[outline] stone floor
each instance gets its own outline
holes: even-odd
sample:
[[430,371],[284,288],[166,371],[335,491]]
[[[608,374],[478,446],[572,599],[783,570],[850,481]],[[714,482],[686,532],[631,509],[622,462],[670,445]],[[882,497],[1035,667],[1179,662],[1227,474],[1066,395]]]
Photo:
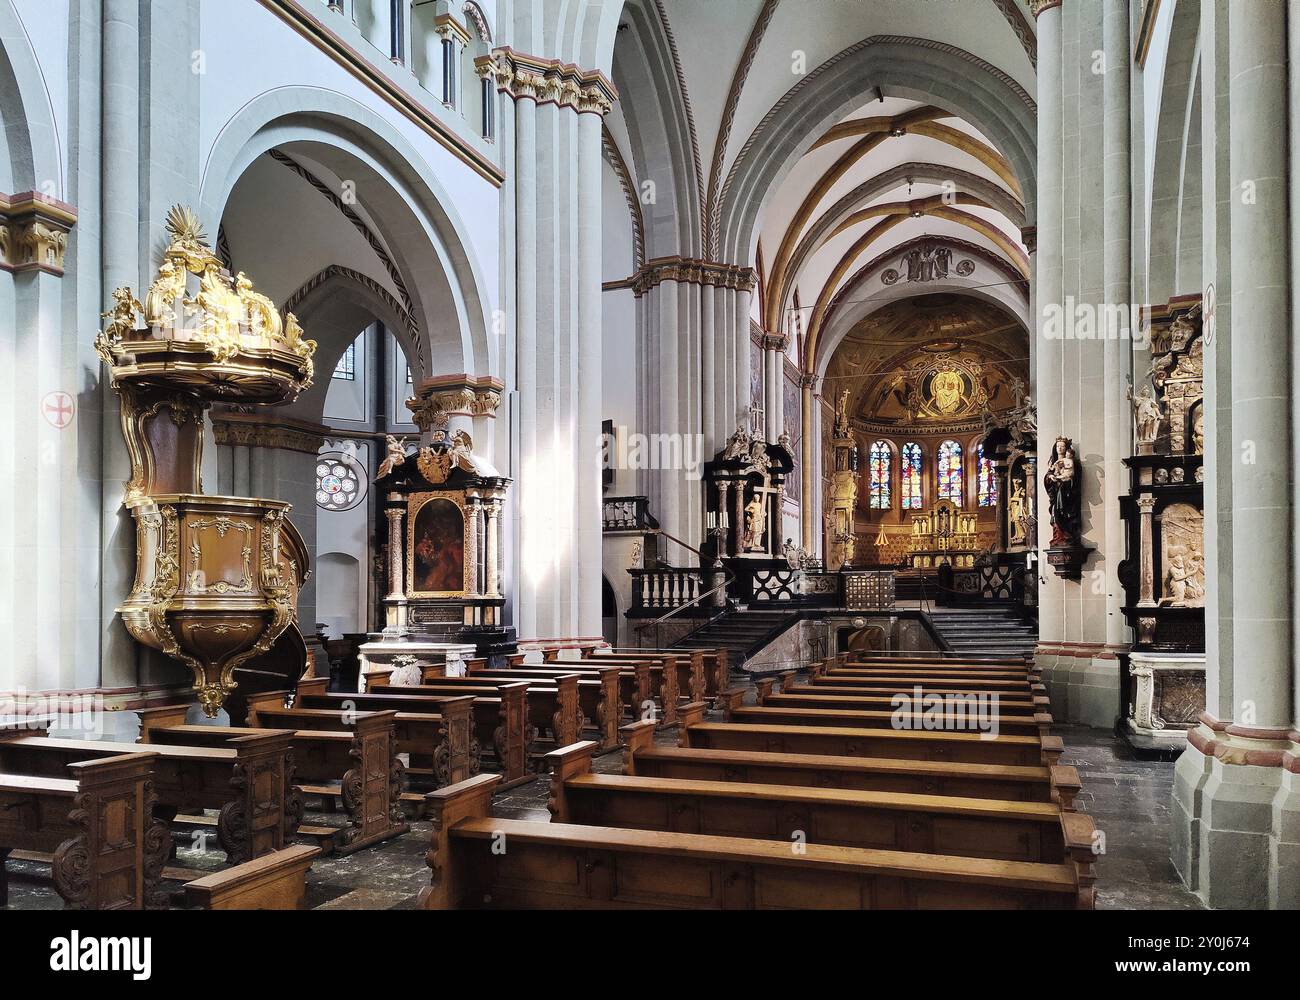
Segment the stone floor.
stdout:
[[[1167,856],[1173,763],[1137,759],[1126,743],[1106,731],[1066,726],[1057,728],[1067,747],[1061,763],[1076,765],[1084,787],[1078,804],[1106,835],[1105,852],[1098,862],[1097,903],[1098,909],[1200,909],[1199,900],[1184,889]],[[428,883],[424,859],[429,833],[428,821],[415,821],[407,834],[348,856],[329,856],[316,861],[308,877],[308,904],[316,909],[414,909],[418,892]],[[48,868],[37,863],[9,860],[11,909],[58,909],[63,905],[48,883]],[[494,812],[501,817],[546,821],[547,780],[539,779],[503,792],[494,802]],[[224,856],[213,843],[211,850],[180,849],[174,864],[192,870],[218,867]],[[605,774],[620,771],[622,754],[615,752],[595,758],[594,769]],[[341,816],[308,814],[307,823],[340,824]],[[660,732],[658,742],[675,746],[676,729]]]

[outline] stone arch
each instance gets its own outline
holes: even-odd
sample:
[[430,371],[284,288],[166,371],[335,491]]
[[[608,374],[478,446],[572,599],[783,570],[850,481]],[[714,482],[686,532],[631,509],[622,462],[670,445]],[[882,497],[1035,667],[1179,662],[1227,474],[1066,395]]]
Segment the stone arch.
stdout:
[[[1181,208],[1184,185],[1193,181],[1185,173],[1191,113],[1199,95],[1199,54],[1200,0],[1178,0],[1172,17],[1164,62],[1147,209],[1149,228],[1147,302],[1164,302],[1176,294],[1199,291],[1199,287],[1183,289],[1176,287],[1180,242],[1184,237]],[[1199,202],[1200,167],[1197,163],[1195,182]],[[1199,112],[1194,125],[1199,143]],[[1196,228],[1196,239],[1200,238],[1199,223]],[[1185,236],[1192,236],[1190,226]]]
[[645,223],[648,258],[674,256],[701,257],[702,177],[689,100],[675,69],[676,62],[664,21],[648,4],[630,3],[624,8],[629,30],[619,37],[612,77],[620,95],[620,104],[627,126],[636,178],[639,182],[652,181],[656,186],[656,202]]
[[944,108],[970,122],[991,140],[1012,165],[1021,188],[1026,193],[1025,218],[1031,225],[1035,217],[1036,163],[1036,106],[1032,98],[1008,75],[966,51],[944,43],[902,36],[885,35],[869,37],[841,51],[802,79],[771,108],[742,147],[723,186],[717,232],[710,232],[723,260],[751,260],[757,233],[757,221],[767,197],[824,131],[856,107],[879,86],[885,93]]
[[489,286],[474,255],[468,234],[449,197],[422,156],[387,122],[366,107],[342,95],[313,88],[287,87],[264,93],[244,106],[221,130],[207,158],[201,183],[200,212],[209,232],[214,232],[237,181],[256,158],[276,148],[308,154],[342,176],[354,179],[412,296],[412,313],[424,334],[415,356],[426,359],[430,368],[496,375],[500,364],[498,339],[490,336]]
[[65,200],[66,192],[62,153],[49,93],[26,30],[12,4],[0,4],[0,119],[3,123],[7,162],[0,164],[0,190],[11,193],[35,190]]

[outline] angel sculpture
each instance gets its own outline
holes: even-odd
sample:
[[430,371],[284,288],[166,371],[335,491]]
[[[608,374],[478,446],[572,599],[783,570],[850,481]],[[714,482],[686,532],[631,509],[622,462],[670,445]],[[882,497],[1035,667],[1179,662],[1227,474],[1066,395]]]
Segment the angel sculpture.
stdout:
[[382,479],[387,476],[398,466],[404,464],[406,456],[405,451],[405,438],[398,438],[392,435],[386,435],[386,456],[379,466],[376,479]]

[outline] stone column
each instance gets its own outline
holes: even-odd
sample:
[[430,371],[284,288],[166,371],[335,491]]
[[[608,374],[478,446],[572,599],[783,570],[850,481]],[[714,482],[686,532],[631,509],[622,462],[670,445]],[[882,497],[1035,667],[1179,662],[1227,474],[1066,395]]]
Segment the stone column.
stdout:
[[[102,7],[102,133],[103,137],[101,205],[102,302],[107,310],[113,289],[127,284],[139,291],[142,278],[140,251],[141,200],[140,167],[140,3],[136,0],[104,0]],[[116,608],[133,584],[135,565],[135,531],[132,519],[122,507],[123,484],[131,477],[131,465],[120,425],[120,401],[100,367],[100,403],[102,410],[102,561],[100,583],[100,683],[108,687],[131,687],[139,682],[138,649],[116,615]]]
[[1156,500],[1150,493],[1138,496],[1140,549],[1139,554],[1139,606],[1148,607],[1156,606],[1154,595],[1153,532],[1153,512]]
[[499,532],[499,522],[501,510],[501,500],[492,500],[487,504],[485,538],[486,597],[500,597],[500,586],[498,566],[500,557]]
[[565,60],[532,56],[510,49],[497,49],[487,75],[515,102],[514,155],[516,270],[516,381],[518,389],[519,570],[514,608],[520,638],[569,638],[600,635],[601,528],[600,523],[600,117],[612,109],[615,90],[600,71],[582,69]]
[[464,550],[464,560],[468,582],[466,589],[466,597],[479,597],[479,552],[478,541],[480,506],[477,502],[471,502],[466,505],[465,515],[466,521],[466,542]]
[[[404,562],[403,553],[404,547],[403,528],[404,512],[401,507],[389,507],[386,511],[388,526],[388,593],[385,597],[385,601],[399,601],[405,599],[404,586]],[[394,494],[390,499],[401,499]]]
[[1107,321],[1118,320],[1118,327],[1106,330],[1103,346],[1103,393],[1105,458],[1103,484],[1104,507],[1104,537],[1101,563],[1107,575],[1106,643],[1114,648],[1126,643],[1127,631],[1122,611],[1123,593],[1116,570],[1125,553],[1124,529],[1120,515],[1119,496],[1125,491],[1126,471],[1121,460],[1130,453],[1131,415],[1124,391],[1131,368],[1130,332],[1127,328],[1128,308],[1131,301],[1130,120],[1130,24],[1128,0],[1104,0],[1103,17],[1104,73],[1103,162],[1104,209],[1103,224],[1103,289]]
[[1233,430],[1243,454],[1232,473],[1235,514],[1232,585],[1238,648],[1250,652],[1234,661],[1235,715],[1254,707],[1254,727],[1284,729],[1293,721],[1290,690],[1291,618],[1288,582],[1291,578],[1291,501],[1288,478],[1278,459],[1289,454],[1291,355],[1288,339],[1287,170],[1287,147],[1281,122],[1287,94],[1286,9],[1281,3],[1231,4],[1229,23],[1231,166],[1233,189],[1240,194],[1231,214],[1231,249],[1233,260],[1250,264],[1235,270],[1233,294],[1234,328],[1247,334],[1231,339]]
[[735,423],[742,423],[749,431],[749,412],[752,404],[751,395],[751,343],[750,328],[751,322],[752,288],[741,288],[735,296],[733,314],[735,354],[735,390],[737,394],[735,405]]
[[707,284],[701,291],[701,357],[702,379],[701,395],[702,415],[703,458],[711,458],[718,447],[716,419],[716,404],[718,368],[716,335],[715,288]]
[[[1036,312],[1034,397],[1038,406],[1038,440],[1049,445],[1063,429],[1060,404],[1063,388],[1064,344],[1048,321],[1062,309],[1064,210],[1062,15],[1060,0],[1036,0],[1031,6],[1037,21],[1038,57],[1038,144],[1038,198],[1036,236],[1035,308]],[[1039,588],[1040,664],[1046,673],[1055,667],[1058,644],[1064,639],[1064,584],[1047,565],[1046,551],[1053,531],[1047,513],[1050,506],[1039,477],[1037,508],[1041,513],[1038,519],[1038,572],[1043,582]]]
[[816,376],[804,373],[800,382],[801,393],[800,476],[800,505],[801,547],[809,554],[813,553],[815,541],[813,499],[815,482],[814,453],[816,442],[812,432],[813,424],[814,396],[818,380]]

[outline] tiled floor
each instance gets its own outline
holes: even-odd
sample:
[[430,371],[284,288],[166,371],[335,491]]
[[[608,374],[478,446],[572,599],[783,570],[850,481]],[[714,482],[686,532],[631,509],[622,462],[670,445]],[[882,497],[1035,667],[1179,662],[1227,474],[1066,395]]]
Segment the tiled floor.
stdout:
[[[1150,909],[1199,908],[1199,901],[1184,889],[1167,857],[1170,816],[1169,800],[1173,763],[1136,759],[1125,743],[1105,731],[1073,727],[1058,727],[1067,748],[1061,763],[1077,766],[1084,787],[1078,804],[1106,835],[1105,852],[1098,862],[1098,909]],[[309,906],[324,909],[413,909],[418,892],[428,883],[428,872],[424,860],[429,834],[429,822],[417,821],[406,835],[348,856],[330,856],[317,861],[308,877]],[[62,903],[47,883],[48,869],[33,863],[9,860],[11,909],[61,908]],[[547,780],[540,779],[503,792],[494,803],[494,812],[501,817],[546,821]],[[175,864],[189,868],[213,868],[224,857],[214,843],[209,851],[179,850]],[[595,759],[594,769],[605,774],[621,769],[621,753],[610,753]],[[340,816],[308,816],[307,822],[339,824]],[[675,745],[675,729],[659,733],[660,742]]]

